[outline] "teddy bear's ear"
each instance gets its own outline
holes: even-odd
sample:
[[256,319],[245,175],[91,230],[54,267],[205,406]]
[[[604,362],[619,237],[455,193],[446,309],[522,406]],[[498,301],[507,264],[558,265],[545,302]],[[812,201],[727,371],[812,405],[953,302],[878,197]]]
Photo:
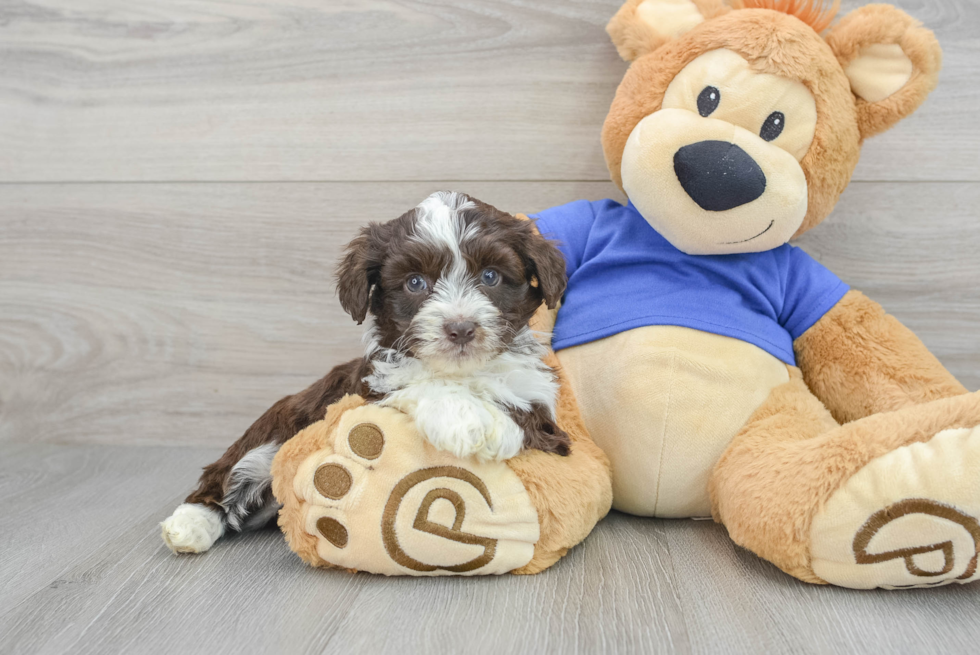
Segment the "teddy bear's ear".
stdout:
[[933,33],[902,11],[889,5],[870,5],[858,9],[845,16],[827,35],[826,40],[846,73],[856,100],[859,130],[863,139],[885,131],[917,109],[936,85],[941,62],[942,53]]
[[627,61],[631,61],[658,48],[668,41],[680,36],[705,20],[726,12],[731,9],[720,0],[627,0],[607,25],[606,29],[622,58]]

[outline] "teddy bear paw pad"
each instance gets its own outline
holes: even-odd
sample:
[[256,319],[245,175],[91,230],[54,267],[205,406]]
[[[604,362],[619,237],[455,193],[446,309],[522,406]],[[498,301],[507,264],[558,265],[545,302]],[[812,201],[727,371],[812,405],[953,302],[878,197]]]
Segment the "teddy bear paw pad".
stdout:
[[921,587],[970,582],[980,578],[977,563],[980,550],[980,427],[943,430],[926,442],[916,443],[895,450],[872,461],[852,476],[815,517],[811,528],[811,564],[816,575],[830,583],[853,588],[890,588]]
[[296,498],[303,506],[303,532],[316,540],[316,554],[324,564],[390,575],[502,574],[530,562],[540,530],[536,511],[522,483],[506,463],[462,459],[434,448],[420,436],[408,417],[394,409],[367,405],[345,412],[327,448],[312,453],[300,465],[293,483]]

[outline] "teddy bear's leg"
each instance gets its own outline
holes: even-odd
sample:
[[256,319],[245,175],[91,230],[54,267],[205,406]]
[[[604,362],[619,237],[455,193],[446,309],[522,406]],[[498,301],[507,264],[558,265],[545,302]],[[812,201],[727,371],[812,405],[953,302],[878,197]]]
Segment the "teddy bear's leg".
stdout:
[[[531,450],[507,462],[481,462],[473,458],[461,459],[432,447],[417,431],[406,414],[348,397],[330,408],[325,419],[300,432],[283,446],[272,465],[274,493],[283,506],[278,520],[293,550],[310,564],[394,575],[500,574],[508,572],[535,573],[553,564],[566,550],[585,537],[612,502],[608,465],[587,436],[566,427],[576,441],[568,457]],[[564,414],[559,412],[559,423],[564,425]]]
[[807,387],[797,369],[791,369],[791,382],[776,388],[737,436],[713,470],[710,488],[714,518],[726,525],[733,540],[804,581],[861,588],[919,586],[976,580],[980,527],[980,393],[958,395],[871,416],[840,426]]
[[839,422],[846,423],[874,414],[892,411],[942,398],[966,394],[967,390],[939,361],[913,332],[885,312],[882,306],[858,291],[851,290],[826,314],[794,342],[799,367],[807,385]]

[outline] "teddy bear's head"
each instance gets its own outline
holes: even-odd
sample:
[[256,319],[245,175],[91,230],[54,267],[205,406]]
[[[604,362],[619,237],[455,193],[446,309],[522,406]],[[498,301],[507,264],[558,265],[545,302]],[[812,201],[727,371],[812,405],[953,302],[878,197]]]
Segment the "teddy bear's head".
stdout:
[[888,5],[870,5],[854,10],[828,30],[840,0],[825,8],[823,0],[736,0],[736,9],[716,0],[628,0],[606,28],[622,57],[632,63],[620,85],[603,128],[602,143],[611,176],[648,222],[677,248],[692,255],[769,251],[816,225],[832,210],[855,168],[863,140],[885,130],[914,111],[936,84],[942,54],[934,36],[902,11]]

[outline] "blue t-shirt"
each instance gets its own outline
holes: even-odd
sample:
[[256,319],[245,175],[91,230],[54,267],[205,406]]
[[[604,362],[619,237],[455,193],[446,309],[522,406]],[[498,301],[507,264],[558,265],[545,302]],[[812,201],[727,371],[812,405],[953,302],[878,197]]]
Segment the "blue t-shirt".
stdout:
[[592,202],[580,200],[533,215],[542,234],[557,241],[567,263],[568,287],[555,325],[552,344],[556,351],[643,326],[676,325],[740,339],[754,344],[788,364],[796,365],[792,342],[834,306],[850,287],[803,251],[787,243],[766,252],[722,255],[687,255],[676,248],[652,228],[631,203],[624,206],[612,200]]

